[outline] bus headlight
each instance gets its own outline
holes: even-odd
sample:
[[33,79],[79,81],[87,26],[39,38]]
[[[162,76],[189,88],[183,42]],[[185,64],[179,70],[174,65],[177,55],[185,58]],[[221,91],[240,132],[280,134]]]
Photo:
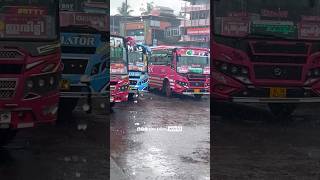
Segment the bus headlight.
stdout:
[[234,66],[231,68],[231,73],[233,74],[237,74],[238,72],[238,67]]
[[39,79],[38,83],[39,87],[44,87],[45,85],[45,80],[43,79]]
[[[49,74],[29,77],[26,81],[24,94],[25,99],[29,99],[32,97],[39,96],[43,95],[52,91],[57,91],[58,89],[58,84],[60,76],[58,73],[53,73]],[[32,94],[32,96],[29,95]]]
[[216,61],[215,66],[216,69],[221,72],[230,76],[237,77],[249,78],[249,71],[247,67],[240,65],[228,63],[226,62]]
[[312,68],[314,69],[310,69],[307,74],[307,78],[310,79],[315,79],[320,78],[320,68]]
[[126,85],[124,85],[120,87],[120,91],[123,92],[128,90],[129,86],[127,83]]
[[49,83],[51,86],[54,85],[55,81],[55,78],[54,77],[50,77]]
[[177,84],[183,87],[187,87],[188,85],[188,83],[187,82],[177,81],[176,82]]
[[249,73],[248,74],[248,69],[246,68],[242,68],[241,71],[242,74],[248,75]]
[[30,89],[34,87],[34,84],[32,80],[28,80],[27,83],[26,83],[28,88]]
[[221,70],[221,71],[225,72],[228,71],[228,64],[224,63],[223,63],[220,68]]

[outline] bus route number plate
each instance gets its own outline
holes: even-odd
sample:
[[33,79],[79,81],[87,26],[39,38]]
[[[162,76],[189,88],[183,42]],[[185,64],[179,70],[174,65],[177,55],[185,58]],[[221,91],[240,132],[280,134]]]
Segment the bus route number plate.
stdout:
[[287,89],[285,88],[270,88],[270,97],[273,98],[285,98],[287,93]]

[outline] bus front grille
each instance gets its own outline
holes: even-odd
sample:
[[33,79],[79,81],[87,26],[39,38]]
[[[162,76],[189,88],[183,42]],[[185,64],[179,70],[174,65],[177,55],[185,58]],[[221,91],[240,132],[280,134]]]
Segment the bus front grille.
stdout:
[[302,79],[301,74],[302,76],[302,67],[300,66],[280,66],[272,65],[268,66],[264,65],[255,65],[254,68],[255,73],[255,77],[258,79],[264,79],[283,80],[300,80]]
[[2,79],[1,81],[0,79],[0,99],[8,99],[13,98],[14,94],[15,96],[15,92],[17,85],[17,81],[15,80],[6,79]]
[[0,48],[0,58],[1,60],[12,59],[21,59],[25,56],[22,53],[17,50],[13,49],[8,49]]

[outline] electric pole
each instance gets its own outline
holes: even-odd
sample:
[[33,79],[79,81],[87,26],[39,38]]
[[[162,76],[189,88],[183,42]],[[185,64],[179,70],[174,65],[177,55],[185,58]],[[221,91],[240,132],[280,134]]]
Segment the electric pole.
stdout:
[[128,10],[128,4],[127,0],[125,0],[125,15],[124,19],[125,17],[124,26],[124,37],[126,37],[126,26],[127,22]]

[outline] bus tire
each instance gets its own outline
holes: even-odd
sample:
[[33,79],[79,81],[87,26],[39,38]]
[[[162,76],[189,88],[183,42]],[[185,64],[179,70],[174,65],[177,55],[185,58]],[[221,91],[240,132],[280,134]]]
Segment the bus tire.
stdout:
[[60,99],[59,105],[58,118],[58,122],[66,121],[67,119],[71,118],[73,112],[78,103],[78,99],[76,98],[62,98],[64,99]]
[[290,104],[292,103],[287,104],[277,103],[269,103],[268,106],[270,110],[277,120],[284,120],[291,116],[291,115],[294,111],[295,110],[297,105],[295,104]]
[[163,89],[163,94],[167,97],[171,97],[172,96],[172,92],[169,81],[167,79],[165,80],[164,81],[163,86],[162,91]]
[[9,129],[11,130],[1,130],[0,133],[0,147],[2,147],[10,143],[14,138],[16,136],[17,130],[15,130]]
[[195,94],[194,96],[196,100],[201,100],[201,99],[203,95],[201,94]]

